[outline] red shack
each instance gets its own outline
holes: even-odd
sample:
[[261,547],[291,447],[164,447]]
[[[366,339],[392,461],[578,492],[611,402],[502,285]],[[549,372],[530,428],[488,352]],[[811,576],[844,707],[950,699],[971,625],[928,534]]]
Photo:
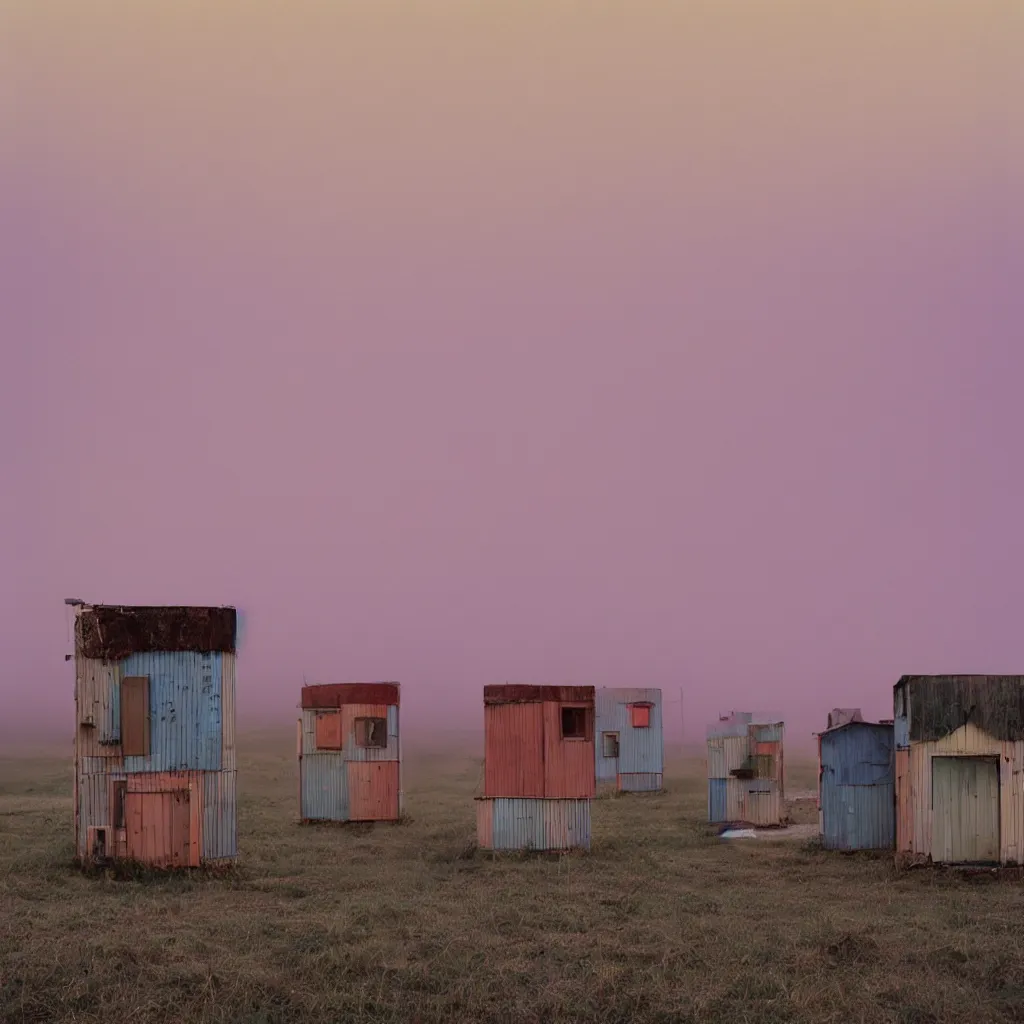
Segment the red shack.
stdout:
[[484,688],[485,749],[484,795],[477,798],[477,829],[479,846],[491,850],[548,850],[589,849],[591,833],[591,800],[595,792],[595,691],[593,686],[491,685]]

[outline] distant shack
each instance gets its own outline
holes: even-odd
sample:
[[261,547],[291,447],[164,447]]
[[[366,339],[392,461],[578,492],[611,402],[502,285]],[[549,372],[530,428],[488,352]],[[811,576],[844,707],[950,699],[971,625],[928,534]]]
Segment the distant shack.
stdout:
[[954,864],[1004,865],[1024,863],[1024,675],[904,675],[894,686],[896,829],[897,856],[903,861]]
[[598,784],[614,785],[618,792],[654,792],[662,789],[664,768],[662,700],[662,690],[655,688],[637,688],[610,687],[596,689],[596,775]]
[[484,795],[476,798],[478,846],[488,850],[589,850],[591,843],[591,801],[595,791],[595,757],[594,752],[595,690],[590,686],[492,685],[484,687],[485,758],[484,763]]
[[893,722],[865,722],[859,709],[836,709],[828,715],[827,729],[818,735],[819,782],[818,791],[819,830],[824,848],[847,851],[892,849],[895,844],[894,782],[895,768],[894,735]]
[[303,822],[391,822],[399,820],[403,809],[401,769],[400,685],[393,682],[305,685],[301,692],[301,717],[298,723],[298,753],[300,817]]
[[774,826],[783,824],[785,819],[783,743],[785,723],[748,712],[733,712],[707,727],[708,818],[711,823]]
[[69,601],[75,608],[75,739],[74,822],[76,858],[84,864],[129,860],[156,868],[191,868],[232,860],[236,855],[236,756],[235,743],[236,611],[229,607],[154,607],[87,605]]

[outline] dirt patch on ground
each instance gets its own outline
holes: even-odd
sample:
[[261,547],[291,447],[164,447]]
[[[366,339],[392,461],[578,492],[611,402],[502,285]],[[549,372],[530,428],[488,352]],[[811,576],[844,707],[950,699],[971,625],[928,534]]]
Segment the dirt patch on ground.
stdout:
[[808,798],[803,796],[786,801],[786,814],[789,822],[794,825],[812,825],[817,826],[818,820],[818,812],[816,800],[813,795]]

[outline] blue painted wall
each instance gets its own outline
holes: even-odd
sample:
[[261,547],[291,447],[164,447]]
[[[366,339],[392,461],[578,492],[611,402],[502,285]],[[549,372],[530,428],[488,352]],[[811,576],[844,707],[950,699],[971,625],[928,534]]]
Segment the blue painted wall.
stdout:
[[[596,777],[599,782],[615,782],[617,776],[634,774],[640,776],[663,775],[663,723],[661,690],[654,688],[615,688],[597,688],[595,695],[595,761]],[[629,703],[652,703],[649,728],[635,728],[631,725]],[[619,759],[603,756],[603,732],[617,732],[619,737]],[[645,790],[651,788],[650,781],[639,778],[637,783]]]
[[[121,663],[122,676],[147,676],[149,681],[150,725],[150,755],[124,757],[124,769],[128,772],[152,772],[186,770],[220,771],[222,764],[222,656],[218,653],[172,652],[135,653]],[[120,686],[114,686],[114,721],[120,730]]]
[[727,780],[723,778],[713,778],[708,780],[708,820],[712,823],[721,823],[727,821]]
[[895,847],[895,806],[894,802],[895,750],[893,726],[870,723],[854,723],[821,734],[821,767],[820,790],[823,844],[826,848],[847,850],[868,849],[887,849]]

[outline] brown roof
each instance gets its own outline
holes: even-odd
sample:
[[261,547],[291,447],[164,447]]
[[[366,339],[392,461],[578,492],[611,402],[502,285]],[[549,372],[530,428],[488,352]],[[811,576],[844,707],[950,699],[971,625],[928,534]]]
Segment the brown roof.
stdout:
[[89,659],[120,660],[140,652],[214,652],[233,653],[236,648],[237,615],[233,607],[193,607],[171,606],[159,607],[98,605],[85,607],[76,618],[76,645],[81,655]]
[[484,705],[491,704],[534,702],[550,702],[595,704],[595,690],[593,686],[551,686],[504,684],[502,685],[488,685],[484,687]]
[[301,692],[301,705],[302,709],[335,708],[343,705],[358,704],[399,705],[399,684],[392,682],[373,682],[371,683],[357,683],[310,685],[304,686]]
[[905,713],[909,713],[909,737],[912,742],[939,740],[969,722],[999,741],[1012,742],[1024,739],[1024,675],[904,675],[896,685],[897,697],[900,690],[904,691],[906,702]]

